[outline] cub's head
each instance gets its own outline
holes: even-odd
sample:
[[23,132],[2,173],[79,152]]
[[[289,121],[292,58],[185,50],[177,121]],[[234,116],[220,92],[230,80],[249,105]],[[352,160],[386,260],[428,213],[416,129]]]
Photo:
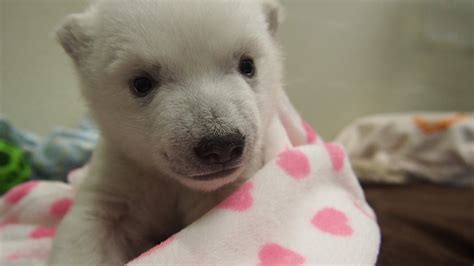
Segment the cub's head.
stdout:
[[202,1],[150,0],[99,0],[83,13],[68,16],[57,32],[58,40],[74,61],[80,77],[83,93],[100,128],[106,145],[125,155],[127,159],[146,170],[177,179],[189,187],[205,190],[212,190],[235,180],[259,160],[265,131],[274,108],[272,104],[273,91],[280,86],[281,65],[275,35],[279,20],[279,7],[273,0],[206,0]]

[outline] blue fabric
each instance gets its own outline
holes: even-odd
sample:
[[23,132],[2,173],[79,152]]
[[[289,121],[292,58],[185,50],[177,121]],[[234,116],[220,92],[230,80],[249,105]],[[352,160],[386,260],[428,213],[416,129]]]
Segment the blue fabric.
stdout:
[[9,121],[0,116],[0,139],[4,139],[17,145],[24,151],[27,159],[32,164],[32,174],[31,179],[38,179],[59,180],[66,181],[68,173],[72,170],[82,166],[87,163],[91,156],[98,139],[98,132],[93,122],[87,118],[82,121],[77,129],[61,128],[54,129],[49,135],[42,139],[36,135],[16,129]]
[[33,134],[21,131],[13,127],[11,123],[5,118],[0,115],[0,138],[15,145],[20,147],[24,152],[28,159],[36,148],[39,142],[39,137]]

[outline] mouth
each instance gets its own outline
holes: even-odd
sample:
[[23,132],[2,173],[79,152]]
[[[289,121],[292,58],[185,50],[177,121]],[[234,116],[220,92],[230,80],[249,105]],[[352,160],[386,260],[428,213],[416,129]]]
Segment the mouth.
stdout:
[[[187,173],[179,170],[182,170],[174,168],[176,167],[171,167],[171,170],[177,175],[184,180],[205,181],[213,181],[219,179],[223,179],[230,176],[234,175],[241,170],[245,163],[245,159],[241,159],[226,164],[216,165],[210,169],[205,170],[201,169],[201,171],[192,171],[195,173]],[[162,153],[163,157],[173,166],[172,160],[170,156],[166,153]]]
[[215,172],[203,174],[196,175],[192,175],[191,178],[197,180],[202,181],[206,181],[220,178],[228,176],[236,172],[239,167],[232,167],[234,168],[230,168],[222,170]]

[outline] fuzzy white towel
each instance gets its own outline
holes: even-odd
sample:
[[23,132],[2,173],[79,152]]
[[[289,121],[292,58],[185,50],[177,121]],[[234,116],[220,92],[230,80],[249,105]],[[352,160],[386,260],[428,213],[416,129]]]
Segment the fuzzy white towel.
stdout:
[[407,183],[413,181],[427,181],[435,183],[474,187],[474,114],[441,112],[435,113],[431,112],[418,113],[382,114],[362,118],[355,121],[343,130],[336,139],[346,148],[358,177],[363,181],[391,183]]
[[[287,99],[283,91],[278,106],[279,112],[268,129],[270,133],[266,145],[266,162],[263,168],[229,197],[204,216],[167,240],[133,260],[129,265],[302,265],[341,264],[373,265],[376,261],[380,243],[380,233],[373,210],[367,205],[361,188],[353,172],[343,148],[336,144],[325,144],[310,127],[302,121]],[[0,220],[3,224],[0,230],[0,265],[43,265],[47,257],[55,227],[72,203],[75,191],[72,186],[51,182],[30,182],[13,189],[0,200]],[[86,172],[72,174],[71,179],[77,181],[77,176]]]

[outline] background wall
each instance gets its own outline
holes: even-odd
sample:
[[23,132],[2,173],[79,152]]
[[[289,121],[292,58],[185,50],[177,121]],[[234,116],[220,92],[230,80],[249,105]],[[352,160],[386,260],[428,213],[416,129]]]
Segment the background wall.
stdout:
[[[281,42],[286,55],[287,89],[294,103],[308,121],[312,123],[325,138],[329,138],[353,119],[367,114],[418,110],[451,110],[474,111],[474,0],[464,0],[282,0],[286,15],[286,20],[281,29]],[[40,133],[45,134],[57,125],[74,126],[86,110],[80,97],[71,63],[51,34],[52,30],[61,18],[70,13],[81,11],[86,5],[86,0],[0,0],[1,51],[0,56],[0,113],[6,114],[18,127]]]
[[1,24],[1,56],[0,66],[1,70],[0,89],[0,113],[4,114],[18,127],[46,135],[55,125],[75,126],[80,117],[84,115],[85,107],[80,96],[71,62],[56,42],[52,33],[58,22],[67,14],[81,10],[85,5],[85,1],[73,0],[0,0]]

